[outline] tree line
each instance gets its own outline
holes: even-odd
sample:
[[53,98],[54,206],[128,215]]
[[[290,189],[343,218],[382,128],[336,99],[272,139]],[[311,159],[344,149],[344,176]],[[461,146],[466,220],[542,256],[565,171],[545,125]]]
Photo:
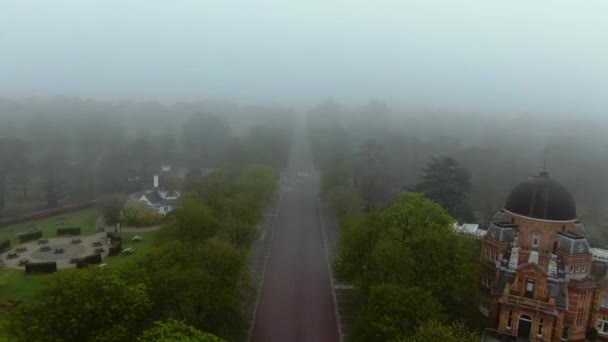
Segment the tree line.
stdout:
[[[33,210],[56,207],[60,205],[98,198],[108,194],[134,192],[150,184],[153,175],[158,174],[161,166],[165,164],[188,171],[191,177],[197,177],[209,170],[228,164],[247,162],[263,163],[278,168],[284,167],[286,152],[284,141],[289,134],[290,120],[290,109],[275,107],[243,107],[222,103],[179,103],[172,105],[163,105],[156,103],[106,103],[58,97],[53,99],[0,100],[0,216],[10,216]],[[180,177],[166,177],[163,184],[175,187],[184,186]]]

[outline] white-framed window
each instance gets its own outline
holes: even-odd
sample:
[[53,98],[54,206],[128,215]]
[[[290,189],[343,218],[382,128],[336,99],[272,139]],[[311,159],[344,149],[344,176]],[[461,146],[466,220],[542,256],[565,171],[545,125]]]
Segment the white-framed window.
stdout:
[[562,333],[561,340],[566,341],[568,340],[569,334],[569,327],[564,327],[562,331]]
[[608,318],[606,317],[600,317],[599,319],[598,317],[596,328],[598,332],[598,333],[608,335]]
[[534,233],[533,235],[532,242],[532,246],[534,247],[538,247],[540,240],[539,234],[538,233]]
[[544,323],[544,318],[540,318],[538,327],[537,336],[542,337],[543,333]]
[[582,272],[586,272],[586,264],[583,264],[582,267]]
[[508,312],[508,314],[506,328],[509,329],[513,328],[512,327],[512,319],[513,313],[510,309]]
[[479,308],[480,312],[486,316],[489,316],[490,304],[490,302],[488,298],[484,296],[482,296],[480,301],[480,305]]

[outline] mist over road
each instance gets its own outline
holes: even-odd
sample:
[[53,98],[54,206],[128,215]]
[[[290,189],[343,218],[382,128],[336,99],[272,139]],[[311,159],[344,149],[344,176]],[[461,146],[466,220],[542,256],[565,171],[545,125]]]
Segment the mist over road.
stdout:
[[290,157],[288,169],[284,175],[280,190],[281,196],[278,208],[271,249],[253,328],[251,341],[265,342],[270,341],[340,341],[324,241],[318,203],[318,180],[315,174],[310,149],[304,134],[301,129],[296,135]]

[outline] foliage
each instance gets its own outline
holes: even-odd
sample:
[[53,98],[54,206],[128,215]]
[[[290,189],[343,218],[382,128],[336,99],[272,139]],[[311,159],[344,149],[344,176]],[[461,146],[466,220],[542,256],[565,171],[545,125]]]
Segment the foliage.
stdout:
[[229,338],[239,337],[246,327],[247,323],[242,311],[242,305],[252,300],[253,290],[249,282],[246,259],[247,254],[234,248],[229,244],[217,238],[211,238],[202,242],[191,243],[177,242],[167,243],[149,253],[138,257],[133,268],[124,275],[134,282],[143,281],[148,288],[153,307],[148,319],[157,320],[175,318],[204,331],[208,331],[222,337]]
[[371,286],[369,295],[362,311],[362,315],[358,318],[352,340],[359,341],[393,341],[401,339],[414,333],[416,326],[421,322],[431,319],[444,319],[443,309],[440,303],[433,297],[431,293],[418,287],[404,287],[394,284],[382,284]]
[[139,322],[146,317],[151,305],[145,285],[129,283],[112,270],[101,270],[94,268],[75,272],[59,272],[50,277],[33,299],[16,308],[9,317],[9,332],[15,341],[122,341],[131,338]]
[[[477,241],[458,236],[449,228],[453,220],[443,209],[420,194],[407,193],[401,195],[388,209],[373,211],[362,217],[343,220],[342,234],[334,262],[335,274],[341,280],[355,284],[360,288],[362,304],[366,302],[375,286],[389,284],[401,287],[403,291],[416,287],[423,288],[445,309],[451,319],[463,318],[473,322],[476,314],[476,290],[471,286],[479,269],[479,250]],[[361,317],[370,317],[374,315],[369,305],[360,304]],[[372,333],[368,331],[366,335],[375,336],[382,333],[379,329]],[[406,332],[398,326],[407,326],[403,324],[394,327],[395,331]],[[415,326],[416,322],[408,322],[408,327]],[[382,331],[389,329],[383,326]]]
[[170,319],[162,322],[155,322],[154,327],[151,328],[144,331],[141,336],[136,340],[139,342],[222,342],[223,340],[214,335],[200,331],[182,322]]
[[162,216],[157,212],[150,208],[144,203],[137,200],[130,199],[126,201],[122,210],[120,214],[120,220],[123,225],[140,227],[141,226],[149,226],[157,224],[161,222]]
[[473,222],[475,218],[469,200],[469,196],[472,189],[470,171],[461,166],[453,159],[448,157],[442,156],[443,157],[433,159],[424,170],[424,175],[421,182],[415,186],[415,191],[424,193],[428,198],[442,206],[451,216],[462,222]]
[[416,333],[412,336],[399,340],[403,342],[426,342],[431,341],[454,342],[475,342],[479,341],[479,337],[476,332],[469,330],[463,322],[457,321],[449,325],[447,325],[435,320],[430,320],[423,323],[416,329]]
[[102,214],[104,217],[107,224],[113,225],[120,221],[121,211],[125,205],[126,197],[122,195],[110,195],[106,196],[99,200],[98,204]]

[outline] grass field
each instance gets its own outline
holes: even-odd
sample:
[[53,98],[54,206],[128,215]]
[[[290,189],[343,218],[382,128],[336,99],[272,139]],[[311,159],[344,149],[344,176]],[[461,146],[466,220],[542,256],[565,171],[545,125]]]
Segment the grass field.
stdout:
[[[26,275],[23,270],[7,269],[0,269],[0,299],[15,300],[20,300],[29,298],[39,289],[42,284],[50,275]],[[125,267],[137,254],[141,254],[155,245],[155,238],[159,232],[157,231],[149,231],[151,232],[128,233],[122,233],[123,249],[129,247],[135,247],[135,252],[131,255],[125,255],[121,254],[116,256],[106,257],[103,260],[108,266],[114,268]],[[139,242],[131,242],[132,237],[136,235],[142,236],[143,241]],[[78,269],[62,269],[58,272],[78,272]]]
[[[37,225],[35,226],[43,233],[43,237],[56,237],[56,229],[60,227],[80,227],[82,235],[89,235],[95,233],[96,229],[95,224],[97,218],[99,214],[99,210],[96,208],[92,208],[54,216],[39,220],[31,221]],[[12,225],[0,227],[0,242],[10,238],[11,242],[11,247],[15,247],[20,243],[16,236],[18,233],[27,232],[30,228],[24,222],[20,224]],[[57,219],[60,217],[64,217],[64,222],[63,226],[57,226]]]

